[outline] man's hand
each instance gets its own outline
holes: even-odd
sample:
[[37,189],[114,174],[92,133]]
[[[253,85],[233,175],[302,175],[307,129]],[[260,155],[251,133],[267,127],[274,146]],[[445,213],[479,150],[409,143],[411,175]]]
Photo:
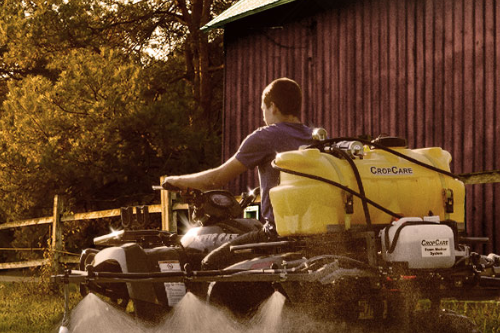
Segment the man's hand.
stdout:
[[182,186],[180,186],[178,179],[178,177],[174,176],[170,176],[172,177],[166,177],[161,184],[163,189],[171,191],[179,191],[183,190]]

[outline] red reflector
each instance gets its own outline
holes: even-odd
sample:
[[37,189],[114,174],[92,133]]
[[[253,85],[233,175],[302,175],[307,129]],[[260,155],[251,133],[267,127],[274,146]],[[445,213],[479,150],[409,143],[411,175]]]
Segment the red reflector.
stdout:
[[254,264],[249,268],[252,269],[267,269],[271,268],[271,267],[273,263],[274,262],[271,261],[267,262],[259,262]]
[[[417,276],[400,276],[400,279],[403,280],[413,280],[417,278]],[[394,279],[390,277],[386,277],[387,281],[395,281]]]

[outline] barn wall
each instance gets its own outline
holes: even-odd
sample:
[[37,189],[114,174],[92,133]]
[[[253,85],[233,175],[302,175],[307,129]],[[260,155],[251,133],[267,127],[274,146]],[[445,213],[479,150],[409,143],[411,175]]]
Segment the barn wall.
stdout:
[[[302,85],[304,92],[304,122],[309,125],[325,127],[332,137],[367,135],[375,137],[383,133],[407,138],[411,148],[439,146],[451,152],[453,157],[452,171],[456,173],[500,169],[500,158],[497,152],[500,145],[500,0],[374,0],[355,2],[326,10],[316,15],[274,27],[243,30],[241,26],[226,27],[226,56],[224,142],[224,159],[235,153],[242,139],[256,128],[263,125],[260,107],[260,93],[269,81],[282,76],[293,78]],[[500,216],[500,184],[467,185],[468,232],[474,236],[488,235],[493,241],[485,250],[500,249],[500,227],[496,226],[495,216]],[[231,185],[231,189],[237,193],[259,184],[255,174],[250,172]]]

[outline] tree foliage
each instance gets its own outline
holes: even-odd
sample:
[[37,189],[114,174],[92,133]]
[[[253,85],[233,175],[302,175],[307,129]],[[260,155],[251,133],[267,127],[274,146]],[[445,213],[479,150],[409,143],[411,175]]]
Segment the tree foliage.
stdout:
[[203,33],[198,30],[217,13],[229,6],[234,1],[212,0],[144,0],[140,1],[114,0],[37,0],[29,1],[3,0],[0,4],[0,151],[0,211],[2,221],[50,214],[54,194],[67,194],[70,209],[76,211],[115,208],[121,205],[149,203],[157,198],[151,190],[151,184],[158,184],[160,175],[193,172],[213,166],[220,162],[221,96],[223,58],[221,36],[215,32]]

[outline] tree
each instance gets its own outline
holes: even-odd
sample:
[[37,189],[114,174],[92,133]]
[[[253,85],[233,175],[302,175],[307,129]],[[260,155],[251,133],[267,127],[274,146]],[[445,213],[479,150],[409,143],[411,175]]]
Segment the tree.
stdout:
[[[222,67],[223,63],[221,35],[216,32],[200,33],[199,28],[234,1],[214,0],[144,0],[140,1],[114,0],[25,0],[2,0],[0,15],[0,215],[1,222],[22,218],[50,215],[54,194],[65,194],[69,200],[68,210],[79,211],[115,208],[120,206],[151,203],[160,197],[151,190],[151,184],[158,184],[160,175],[194,172],[219,164],[220,152]],[[31,228],[14,233],[14,246],[44,246],[48,236],[46,228]],[[79,225],[82,242],[92,236],[91,225]],[[0,243],[11,241],[12,233],[1,232]]]
[[211,120],[219,120],[220,100],[213,100],[221,86],[221,71],[223,63],[221,48],[222,39],[218,32],[204,33],[199,30],[217,13],[228,7],[235,0],[147,0],[137,1],[115,0],[102,1],[90,0],[75,0],[25,1],[5,0],[3,13],[0,18],[2,24],[0,30],[0,55],[2,59],[0,66],[0,77],[19,78],[32,74],[45,76],[54,78],[55,73],[48,70],[47,65],[54,57],[73,49],[86,48],[98,52],[102,46],[119,49],[146,62],[145,51],[155,51],[167,59],[175,53],[183,52],[184,66],[179,69],[177,75],[169,78],[173,81],[183,79],[190,84],[196,106],[201,109],[203,121],[217,129],[217,124]]
[[[219,162],[222,63],[221,37],[215,33],[201,34],[198,28],[208,22],[215,10],[220,11],[232,2],[219,0],[167,1],[150,0],[136,1],[57,0],[29,1],[4,0],[0,18],[0,100],[4,100],[0,115],[0,136],[2,140],[0,150],[0,210],[10,219],[42,214],[50,210],[52,198],[46,194],[67,193],[73,210],[101,209],[109,206],[142,203],[152,200],[150,185],[158,182],[159,175],[199,171]],[[150,56],[154,51],[163,50],[157,58]]]

